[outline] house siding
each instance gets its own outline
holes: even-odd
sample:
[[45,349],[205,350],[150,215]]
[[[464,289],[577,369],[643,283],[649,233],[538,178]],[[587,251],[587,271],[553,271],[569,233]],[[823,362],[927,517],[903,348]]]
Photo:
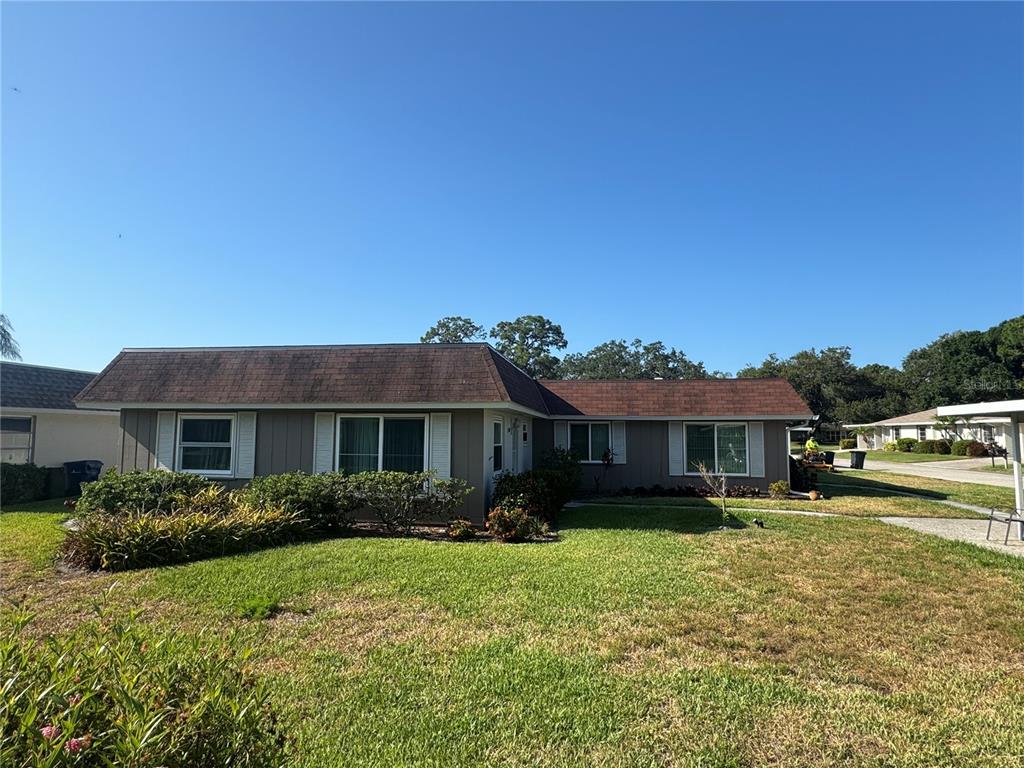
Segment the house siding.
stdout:
[[[606,469],[600,464],[584,464],[581,491],[594,491],[598,486],[596,481],[600,479],[600,491],[608,491],[628,487],[660,485],[666,487],[701,483],[697,475],[669,475],[668,439],[669,421],[653,421],[631,420],[626,422],[626,463],[613,465]],[[783,422],[765,421],[764,428],[765,477],[734,477],[729,479],[730,484],[750,485],[766,491],[770,483],[780,479],[788,479],[788,452],[786,442],[786,428]],[[554,420],[534,420],[535,452],[539,456],[554,446]]]
[[[255,475],[260,476],[298,471],[313,473],[314,410],[257,410],[255,458]],[[451,476],[465,480],[474,489],[458,513],[481,524],[485,517],[484,489],[484,463],[481,449],[484,423],[482,410],[451,411]],[[155,467],[157,420],[158,410],[122,410],[121,415],[120,471],[145,470]],[[246,479],[224,479],[223,484],[230,489],[245,486]],[[387,412],[397,414],[410,411],[393,410]]]

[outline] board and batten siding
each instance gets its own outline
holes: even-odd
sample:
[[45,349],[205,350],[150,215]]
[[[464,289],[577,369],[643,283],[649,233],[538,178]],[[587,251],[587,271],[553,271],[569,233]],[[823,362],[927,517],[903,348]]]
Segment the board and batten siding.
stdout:
[[[614,465],[606,470],[600,465],[582,464],[583,478],[580,488],[593,491],[596,479],[600,479],[602,490],[615,490],[622,487],[653,486],[673,487],[679,485],[700,484],[699,476],[687,475],[681,476],[670,473],[669,458],[669,421],[651,421],[631,420],[625,422],[627,451],[626,464]],[[764,477],[730,477],[730,484],[752,485],[766,491],[769,484],[780,479],[788,479],[788,455],[785,423],[766,421],[763,425],[764,451]],[[534,419],[535,452],[538,457],[554,445],[554,420]]]
[[[259,476],[298,471],[314,472],[315,410],[256,410],[256,437],[254,463],[254,474]],[[484,428],[482,410],[451,411],[451,476],[465,480],[473,489],[459,513],[477,522],[484,521],[484,462],[480,447]],[[158,410],[133,409],[121,411],[120,471],[153,469],[156,465]],[[244,478],[222,480],[227,487],[238,487],[246,483]],[[332,430],[335,414],[331,414]]]

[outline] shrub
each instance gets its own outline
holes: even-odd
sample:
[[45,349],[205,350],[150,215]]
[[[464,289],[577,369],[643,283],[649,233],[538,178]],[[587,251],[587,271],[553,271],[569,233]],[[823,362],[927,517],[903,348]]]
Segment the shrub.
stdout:
[[0,468],[0,499],[4,504],[40,500],[46,495],[47,470],[34,464],[21,464],[1,463]]
[[96,513],[120,514],[125,513],[154,512],[169,513],[176,504],[218,485],[212,481],[195,474],[158,470],[140,471],[134,470],[120,475],[112,467],[96,481],[82,485],[82,493],[76,505],[76,514],[81,515]]
[[790,483],[785,480],[779,480],[769,484],[769,494],[772,499],[782,499],[787,497],[790,492]]
[[454,540],[459,541],[470,540],[476,538],[477,532],[475,527],[468,519],[462,518],[455,518],[450,523],[448,527],[448,536]]
[[946,439],[938,439],[934,441],[934,453],[938,454],[947,455],[951,454],[951,443]]
[[556,470],[532,470],[517,474],[507,473],[500,476],[495,482],[492,501],[495,506],[500,506],[508,500],[514,499],[516,503],[524,507],[529,514],[540,519],[553,520],[565,502],[558,496],[558,489],[561,481]]
[[914,447],[918,441],[916,438],[908,437],[904,438],[900,438],[896,441],[897,445],[897,450],[900,452],[912,452]]
[[80,568],[117,570],[166,565],[285,544],[307,537],[311,527],[296,511],[278,508],[261,508],[241,503],[226,514],[212,514],[205,512],[181,512],[170,514],[132,513],[93,513],[79,519],[78,527],[67,532],[59,553],[67,563]]
[[352,477],[339,472],[316,474],[294,472],[253,478],[241,493],[241,497],[254,506],[265,508],[285,508],[297,512],[315,528],[327,531],[348,527],[359,501],[353,490]]
[[913,447],[913,452],[919,454],[932,454],[936,452],[935,448],[936,444],[936,440],[919,440]]
[[495,507],[489,514],[487,520],[487,529],[497,539],[508,542],[520,542],[539,537],[547,533],[547,527],[543,522],[529,514],[525,507],[516,505],[513,499],[508,499],[504,505]]
[[896,441],[889,441],[884,444],[883,450],[887,452],[896,452],[898,449],[898,445]]
[[956,440],[951,445],[951,455],[966,456],[967,454],[968,446],[975,441],[971,440]]
[[284,765],[286,741],[264,686],[246,668],[249,651],[223,641],[212,632],[159,634],[142,626],[135,612],[122,617],[101,606],[95,618],[69,633],[49,637],[45,643],[34,641],[27,630],[32,615],[19,606],[6,612],[0,620],[0,678],[7,682],[0,703],[0,765],[18,768],[33,766],[143,766],[229,765],[262,768]]
[[415,522],[425,520],[446,520],[457,510],[471,490],[465,482],[459,479],[432,479],[431,472],[408,473],[396,471],[360,472],[348,478],[357,506],[371,511],[391,531],[408,532]]
[[989,448],[984,444],[977,441],[970,441],[966,449],[966,455],[970,457],[985,457],[989,455]]
[[546,478],[553,494],[554,503],[558,505],[556,512],[573,498],[579,488],[582,478],[582,469],[579,459],[572,453],[560,448],[554,448],[542,454],[535,469],[542,476]]
[[855,449],[857,446],[857,442],[856,438],[842,438],[839,442],[840,449]]

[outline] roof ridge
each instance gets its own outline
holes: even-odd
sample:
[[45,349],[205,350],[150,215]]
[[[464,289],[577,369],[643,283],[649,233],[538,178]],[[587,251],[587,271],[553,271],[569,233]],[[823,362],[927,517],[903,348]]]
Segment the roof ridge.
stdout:
[[512,398],[510,393],[502,378],[491,353],[495,352],[488,343],[487,347],[489,353],[485,355],[485,365],[500,395],[503,393],[505,401],[512,402]]
[[11,365],[26,368],[35,368],[47,370],[61,371],[73,373],[79,373],[93,376],[97,375],[97,372],[80,369],[75,369],[58,366],[49,366],[22,362],[18,361],[2,360],[0,366],[6,366]]
[[121,353],[166,352],[200,352],[223,351],[284,350],[348,349],[354,349],[363,348],[367,349],[408,347],[417,348],[425,347],[440,348],[488,347],[493,349],[489,343],[485,342],[444,343],[426,342],[394,342],[392,343],[358,344],[313,344],[255,345],[202,346],[188,347],[127,347],[122,349]]

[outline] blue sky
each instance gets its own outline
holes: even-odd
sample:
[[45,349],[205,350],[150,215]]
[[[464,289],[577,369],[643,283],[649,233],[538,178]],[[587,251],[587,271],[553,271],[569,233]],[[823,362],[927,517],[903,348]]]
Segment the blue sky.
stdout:
[[415,341],[439,316],[461,313],[487,325],[532,312],[561,323],[575,352],[612,338],[660,339],[713,368],[732,371],[773,351],[785,355],[810,346],[851,345],[856,361],[898,364],[907,351],[953,329],[988,327],[1024,309],[1024,4],[555,5],[151,4],[2,4],[2,299],[28,362],[98,370],[122,347]]

